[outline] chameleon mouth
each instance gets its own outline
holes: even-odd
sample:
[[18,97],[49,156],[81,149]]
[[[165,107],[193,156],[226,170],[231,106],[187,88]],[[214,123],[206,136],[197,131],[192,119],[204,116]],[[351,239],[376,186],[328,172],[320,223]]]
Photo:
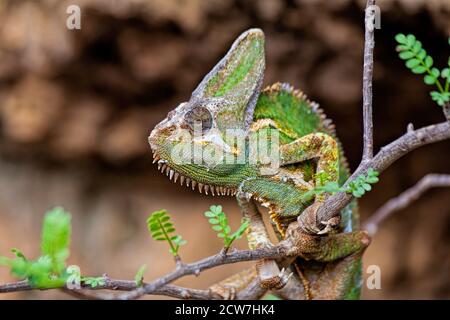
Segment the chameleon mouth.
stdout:
[[214,185],[201,183],[195,180],[185,176],[171,167],[169,165],[167,160],[162,159],[155,153],[153,153],[153,164],[157,163],[159,171],[164,174],[172,181],[175,183],[179,180],[181,185],[185,185],[193,190],[197,189],[200,193],[204,192],[207,196],[210,192],[213,196],[217,195],[228,196],[235,196],[237,192],[235,188],[232,188]]

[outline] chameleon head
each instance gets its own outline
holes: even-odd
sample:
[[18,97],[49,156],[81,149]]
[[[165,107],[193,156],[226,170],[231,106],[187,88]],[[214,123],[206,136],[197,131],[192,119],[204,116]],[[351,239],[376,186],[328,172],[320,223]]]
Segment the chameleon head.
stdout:
[[149,141],[155,161],[159,163],[159,168],[171,178],[177,179],[180,175],[185,179],[216,190],[221,193],[220,188],[233,189],[246,172],[241,170],[246,165],[236,161],[245,149],[239,142],[245,138],[253,117],[253,112],[258,98],[262,83],[265,65],[264,52],[264,33],[259,29],[249,29],[237,38],[228,52],[221,60],[206,76],[194,91],[189,101],[182,103],[175,109],[169,112],[166,118],[155,127],[149,137]]

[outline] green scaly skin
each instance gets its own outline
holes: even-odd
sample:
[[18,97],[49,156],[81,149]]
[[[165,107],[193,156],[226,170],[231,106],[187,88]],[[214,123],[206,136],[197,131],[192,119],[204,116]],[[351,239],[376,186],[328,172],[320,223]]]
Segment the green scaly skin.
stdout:
[[[279,289],[280,294],[288,298],[310,298],[353,299],[358,298],[361,284],[361,255],[368,243],[367,233],[357,231],[359,218],[354,202],[342,211],[340,219],[324,222],[321,229],[306,223],[307,219],[296,221],[298,217],[314,218],[315,211],[329,194],[323,194],[306,198],[305,194],[312,189],[333,181],[344,182],[350,174],[332,125],[315,103],[310,102],[302,93],[285,84],[275,84],[261,91],[265,65],[264,54],[264,33],[258,29],[250,29],[242,34],[235,42],[225,57],[215,66],[194,91],[189,101],[181,104],[154,128],[149,138],[155,161],[169,178],[203,192],[218,195],[236,195],[244,213],[249,202],[256,201],[267,207],[275,230],[280,239],[284,238],[287,232],[300,232],[301,241],[295,254],[298,258],[291,266],[295,267],[303,285],[302,293],[282,289],[288,279],[277,273],[278,267],[274,262],[263,261],[258,264],[253,277],[259,276],[263,287],[267,289]],[[248,150],[252,135],[261,138],[272,152],[279,155],[281,166],[267,174],[270,164],[254,160]],[[257,214],[251,220],[248,238],[250,247],[255,248],[270,245],[266,231]],[[244,277],[236,276],[215,288],[217,293],[225,297],[232,297],[227,290],[241,288],[252,279],[252,272],[246,272]],[[213,150],[222,156],[210,162],[188,152],[199,149],[207,153]],[[245,138],[241,144],[227,140],[228,129],[239,130],[239,136]],[[278,132],[280,144],[276,144],[265,135],[272,130]],[[225,164],[224,158],[235,160]],[[194,131],[201,125],[200,131]]]

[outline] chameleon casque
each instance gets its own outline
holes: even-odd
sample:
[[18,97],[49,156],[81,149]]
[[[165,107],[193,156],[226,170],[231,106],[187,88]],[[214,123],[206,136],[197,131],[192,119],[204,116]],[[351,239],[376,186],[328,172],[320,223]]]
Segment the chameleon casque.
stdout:
[[[189,101],[182,103],[154,128],[149,137],[149,141],[155,162],[168,177],[207,194],[220,195],[235,195],[244,215],[250,222],[247,237],[251,249],[272,246],[268,233],[255,203],[259,203],[268,209],[271,223],[279,239],[283,240],[288,232],[297,232],[301,234],[294,258],[285,262],[269,260],[258,261],[255,266],[214,285],[209,289],[222,297],[231,299],[257,277],[262,288],[287,299],[359,299],[361,284],[361,257],[370,240],[366,232],[358,231],[359,221],[356,204],[352,203],[341,212],[340,216],[319,223],[320,227],[316,226],[315,212],[329,195],[325,192],[315,195],[309,191],[330,182],[342,183],[349,177],[349,171],[331,121],[327,119],[317,104],[308,100],[304,94],[286,84],[277,83],[261,90],[265,66],[264,33],[259,29],[249,29],[237,38],[228,52],[222,59],[205,77],[194,91]],[[248,150],[251,135],[267,142],[268,148],[278,156],[278,165],[274,170],[267,162],[256,160]],[[207,147],[219,156],[213,161],[206,161],[201,158]],[[226,137],[230,130],[238,133],[244,142],[240,144]],[[183,162],[173,158],[181,150],[202,150],[192,156],[190,152],[182,153]],[[267,137],[275,130],[279,143],[275,144]],[[301,284],[294,289],[290,283],[296,282]]]

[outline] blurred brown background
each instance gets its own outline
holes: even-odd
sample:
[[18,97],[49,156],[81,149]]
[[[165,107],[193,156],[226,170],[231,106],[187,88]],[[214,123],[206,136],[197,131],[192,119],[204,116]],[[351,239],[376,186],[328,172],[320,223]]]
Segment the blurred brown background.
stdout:
[[[221,246],[202,214],[212,204],[222,204],[236,226],[241,216],[233,198],[203,196],[174,184],[156,171],[147,142],[149,131],[177,104],[186,100],[199,81],[226,51],[235,37],[249,27],[263,27],[267,38],[267,66],[265,85],[277,81],[290,82],[320,104],[335,122],[352,168],[358,164],[361,147],[361,83],[363,24],[363,1],[295,0],[236,1],[232,0],[86,0],[72,1],[0,0],[0,254],[7,255],[11,247],[19,247],[29,258],[39,255],[40,224],[45,211],[56,205],[63,206],[73,214],[73,235],[70,263],[80,265],[84,274],[97,275],[107,272],[111,277],[132,279],[140,264],[148,264],[146,279],[151,279],[170,270],[174,266],[165,244],[153,242],[146,232],[145,219],[154,210],[165,208],[172,214],[178,230],[189,243],[181,251],[182,258],[191,261],[215,253]],[[386,0],[377,2],[381,8],[381,28],[376,34],[374,94],[376,147],[380,147],[403,133],[410,122],[418,127],[444,120],[442,112],[429,98],[429,89],[418,76],[412,76],[395,54],[394,35],[399,32],[416,34],[439,66],[445,66],[450,51],[447,41],[450,31],[450,0]],[[385,222],[365,255],[365,266],[376,264],[382,268],[382,290],[363,290],[363,298],[450,298],[450,190],[433,190],[413,205]],[[428,172],[449,173],[450,140],[419,149],[399,161],[382,175],[381,181],[360,203],[363,218],[367,217],[385,201],[410,186]],[[205,272],[198,279],[189,276],[177,283],[201,289],[242,268],[243,264],[228,266]],[[66,7],[71,4],[80,5],[82,14],[81,30],[70,31],[66,27]],[[52,291],[1,295],[0,298],[68,298],[63,293]],[[0,267],[0,283],[12,281],[7,269]],[[246,243],[241,240],[237,245],[243,249]]]

